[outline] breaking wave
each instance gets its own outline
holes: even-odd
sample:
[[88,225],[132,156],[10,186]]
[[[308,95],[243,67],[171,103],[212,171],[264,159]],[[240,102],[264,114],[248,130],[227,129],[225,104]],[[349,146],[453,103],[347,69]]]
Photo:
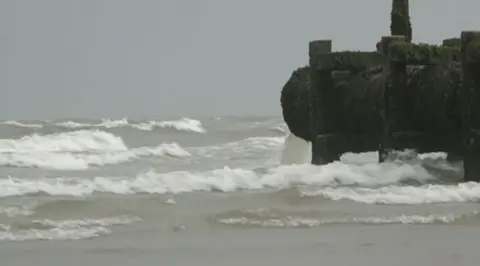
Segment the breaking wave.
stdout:
[[[44,135],[34,134],[17,139],[0,139],[0,165],[9,166],[64,170],[84,170],[90,167],[122,163],[148,156],[169,157],[221,158],[225,160],[245,159],[244,157],[260,158],[256,155],[271,156],[275,153],[264,151],[283,152],[282,163],[295,163],[297,164],[272,165],[259,169],[249,169],[241,167],[223,167],[201,171],[192,170],[163,172],[152,170],[140,173],[135,176],[62,177],[52,178],[17,178],[13,176],[5,179],[0,179],[0,197],[41,193],[52,195],[87,196],[96,193],[131,194],[142,193],[161,194],[170,193],[185,193],[198,191],[221,192],[231,192],[245,190],[280,190],[294,188],[298,189],[298,197],[319,197],[334,200],[347,200],[369,204],[417,204],[459,202],[475,202],[480,200],[480,184],[472,183],[449,184],[442,181],[438,173],[446,172],[450,175],[461,175],[461,168],[447,163],[443,154],[413,154],[406,152],[400,155],[401,159],[378,164],[376,153],[344,154],[340,161],[321,166],[302,163],[306,157],[302,157],[308,149],[309,143],[300,143],[291,137],[250,137],[243,140],[210,146],[183,148],[176,143],[164,143],[151,147],[129,148],[121,138],[111,133],[97,130],[82,130]],[[292,149],[287,149],[287,145],[293,145]],[[0,210],[5,213],[14,211]]]
[[[134,177],[56,178],[50,178],[20,179],[12,177],[0,180],[0,197],[4,197],[42,193],[50,195],[87,196],[97,193],[130,194],[144,193],[153,194],[160,194],[171,193],[175,194],[199,191],[216,192],[232,192],[245,190],[260,191],[276,191],[293,188],[298,189],[298,197],[322,197],[334,200],[348,200],[371,204],[381,203],[386,204],[412,204],[462,202],[475,202],[480,200],[480,184],[475,182],[455,184],[432,184],[428,182],[438,181],[437,177],[425,169],[421,164],[391,163],[358,165],[338,162],[323,166],[301,165],[281,166],[262,171],[226,167],[207,171],[196,172],[190,171],[176,171],[160,173],[153,171],[141,173]],[[413,181],[421,185],[407,185]]]
[[42,135],[34,134],[17,139],[0,139],[0,153],[11,153],[34,152],[75,152],[98,151],[122,151],[128,149],[121,138],[107,132],[96,130],[91,131],[85,130],[81,130],[79,131],[58,133],[47,135]]
[[[91,238],[110,234],[119,226],[141,222],[142,213],[152,206],[156,211],[161,203],[172,209],[190,207],[182,204],[181,195],[199,192],[212,195],[232,193],[236,198],[241,191],[253,197],[253,201],[243,202],[233,207],[226,200],[220,211],[213,204],[200,217],[218,226],[274,228],[305,228],[341,225],[453,224],[479,222],[478,211],[466,211],[475,208],[476,204],[455,204],[480,202],[480,183],[471,182],[457,183],[463,173],[461,164],[448,163],[444,153],[420,154],[408,151],[398,153],[387,162],[378,163],[377,152],[346,153],[336,162],[320,166],[310,165],[311,145],[289,133],[286,125],[274,120],[263,123],[232,119],[224,123],[208,121],[209,134],[183,134],[178,132],[208,133],[200,121],[186,118],[174,121],[134,121],[126,119],[79,122],[72,121],[31,124],[7,121],[3,127],[10,135],[29,134],[18,138],[0,139],[0,166],[57,170],[82,170],[78,171],[47,171],[6,168],[0,179],[0,241],[71,240]],[[400,205],[446,204],[441,206],[365,206],[374,204]],[[118,216],[131,206],[135,210],[126,212],[133,216]],[[283,205],[277,198],[302,206]],[[135,162],[117,167],[99,167],[126,163]],[[115,128],[130,128],[127,130],[108,130]],[[142,206],[142,212],[137,212],[136,206]],[[463,207],[452,210],[451,205]],[[110,203],[118,201],[121,207]],[[246,209],[253,206],[266,208]]]
[[[175,194],[199,191],[216,192],[232,192],[245,190],[258,191],[275,191],[294,188],[298,190],[298,197],[320,198],[334,200],[345,200],[368,204],[423,204],[457,202],[475,202],[480,200],[480,184],[474,182],[455,184],[442,179],[445,173],[450,176],[461,176],[461,167],[447,163],[444,154],[414,154],[407,151],[391,162],[378,163],[376,152],[356,154],[346,153],[339,161],[321,166],[308,165],[310,149],[310,144],[302,141],[292,135],[284,137],[249,137],[245,139],[216,145],[184,148],[176,143],[162,143],[155,146],[131,148],[124,143],[123,139],[111,133],[97,129],[82,130],[45,135],[33,134],[17,139],[0,139],[0,165],[9,166],[64,170],[83,170],[93,166],[117,164],[151,156],[162,157],[174,157],[211,158],[219,161],[223,165],[224,161],[245,160],[248,156],[253,161],[266,158],[281,154],[280,164],[272,164],[262,168],[235,167],[231,166],[220,167],[214,166],[206,170],[190,170],[164,172],[153,170],[141,172],[134,176],[120,176],[64,177],[49,178],[34,176],[28,178],[11,176],[0,180],[0,197],[35,194],[78,196],[87,196],[97,193],[130,194],[144,193],[157,194],[171,193]],[[171,122],[162,124],[163,127],[171,127],[179,130],[202,125],[186,118],[184,126]],[[2,209],[0,214],[14,213],[14,209]],[[119,126],[128,124],[118,121],[110,124]]]
[[96,129],[94,130],[82,130],[44,135],[34,134],[15,139],[0,139],[0,166],[32,167],[55,170],[84,170],[94,166],[112,165],[131,161],[143,157],[155,156],[160,157],[166,156],[180,158],[194,155],[205,158],[219,158],[246,156],[250,153],[262,153],[268,150],[276,151],[281,148],[284,141],[284,137],[251,137],[243,140],[210,146],[202,146],[185,149],[175,142],[169,143],[162,143],[155,146],[149,146],[130,148],[126,145],[122,138],[110,133]]
[[307,196],[320,196],[334,200],[350,200],[358,202],[372,204],[376,203],[381,204],[427,204],[438,203],[461,202],[480,202],[480,184],[472,182],[453,185],[442,185],[428,184],[420,186],[389,186],[377,188],[349,188],[345,187],[333,188],[324,188],[311,192],[303,192],[302,195]]
[[154,147],[149,147],[129,148],[122,139],[110,133],[98,130],[80,130],[78,131],[66,132],[47,135],[42,135],[34,134],[17,139],[0,139],[0,165],[6,166],[25,167],[36,167],[46,169],[50,169],[65,170],[69,169],[78,170],[87,169],[91,166],[99,166],[111,164],[116,164],[129,161],[144,156],[162,156],[183,157],[190,156],[190,153],[176,143],[164,143]]

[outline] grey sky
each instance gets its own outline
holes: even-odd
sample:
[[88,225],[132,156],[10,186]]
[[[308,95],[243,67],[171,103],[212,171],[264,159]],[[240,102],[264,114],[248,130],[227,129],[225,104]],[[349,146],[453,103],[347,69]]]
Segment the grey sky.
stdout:
[[[293,69],[308,62],[307,53],[308,42],[313,39],[330,38],[334,40],[334,49],[373,50],[380,36],[389,34],[390,0],[150,0],[1,0],[0,5],[0,87],[3,91],[0,100],[0,119],[22,119],[72,117],[123,117],[182,115],[280,115],[279,96],[280,90]],[[480,29],[480,2],[476,0],[411,0],[411,15],[414,33],[414,41],[438,43],[444,38],[458,36],[461,30]]]

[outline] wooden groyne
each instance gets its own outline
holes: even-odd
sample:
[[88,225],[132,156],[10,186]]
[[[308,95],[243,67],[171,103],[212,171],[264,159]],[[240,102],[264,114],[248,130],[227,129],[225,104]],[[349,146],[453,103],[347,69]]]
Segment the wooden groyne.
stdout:
[[309,65],[295,70],[282,90],[281,101],[284,120],[293,134],[312,143],[312,164],[324,164],[337,160],[344,152],[360,152],[378,150],[380,162],[386,160],[391,151],[409,148],[422,152],[445,151],[452,157],[464,159],[465,181],[480,181],[480,31],[462,31],[459,36],[446,39],[439,45],[420,44],[412,43],[412,31],[408,11],[408,0],[394,0],[392,4],[391,21],[391,35],[382,37],[375,50],[366,52],[348,51],[332,52],[332,40],[316,40],[309,43]]

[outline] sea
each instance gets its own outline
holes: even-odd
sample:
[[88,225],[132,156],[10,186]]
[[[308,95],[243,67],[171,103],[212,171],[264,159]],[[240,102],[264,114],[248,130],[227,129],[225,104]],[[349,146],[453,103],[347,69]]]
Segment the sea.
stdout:
[[38,121],[0,121],[0,266],[68,266],[227,265],[276,265],[343,265],[403,265],[478,265],[480,260],[480,183],[462,183],[462,162],[448,162],[444,153],[417,154],[412,150],[399,151],[386,163],[377,163],[377,152],[346,153],[336,162],[320,166],[310,165],[311,145],[291,134],[281,117],[168,117],[160,119],[69,119]]

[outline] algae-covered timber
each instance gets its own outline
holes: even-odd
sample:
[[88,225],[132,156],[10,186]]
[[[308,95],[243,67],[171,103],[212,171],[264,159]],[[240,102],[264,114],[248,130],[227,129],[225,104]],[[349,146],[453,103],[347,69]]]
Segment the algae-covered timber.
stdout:
[[462,113],[463,141],[465,143],[464,160],[464,181],[480,181],[480,93],[480,32],[468,31],[470,32],[462,32],[461,37],[461,42],[462,60],[461,64],[462,72],[462,82],[461,91],[462,97]]
[[457,37],[453,37],[455,38],[448,38],[443,40],[442,42],[442,46],[449,47],[460,47],[461,41],[461,39]]
[[387,58],[381,54],[377,52],[364,52],[346,51],[341,52],[333,52],[325,54],[320,54],[316,56],[312,59],[314,63],[310,66],[320,71],[335,71],[344,70],[354,72],[359,72],[379,65],[383,65],[389,62],[388,61]]
[[[377,43],[375,52],[363,52],[347,51],[331,52],[332,40],[313,41],[309,45],[309,65],[298,69],[294,72],[283,88],[281,99],[284,118],[292,133],[312,143],[312,164],[324,164],[337,160],[345,152],[359,152],[377,150],[379,154],[379,161],[387,160],[390,152],[397,149],[413,148],[420,152],[444,151],[464,161],[464,181],[480,181],[480,74],[480,32],[470,31],[461,33],[459,38],[454,36],[444,40],[441,45],[417,44],[411,43],[411,28],[409,29],[408,1],[393,1],[392,10],[391,35],[382,37],[381,41]],[[400,16],[404,22],[399,21]]]
[[390,60],[394,62],[402,63],[410,65],[433,65],[451,62],[452,61],[460,61],[460,50],[456,47],[447,47],[432,45],[424,44],[394,43],[389,46],[388,55]]
[[281,93],[281,99],[282,112],[284,120],[287,124],[291,132],[298,137],[311,142],[309,124],[310,105],[309,78],[309,67],[305,66],[294,71],[289,79],[284,86]]

